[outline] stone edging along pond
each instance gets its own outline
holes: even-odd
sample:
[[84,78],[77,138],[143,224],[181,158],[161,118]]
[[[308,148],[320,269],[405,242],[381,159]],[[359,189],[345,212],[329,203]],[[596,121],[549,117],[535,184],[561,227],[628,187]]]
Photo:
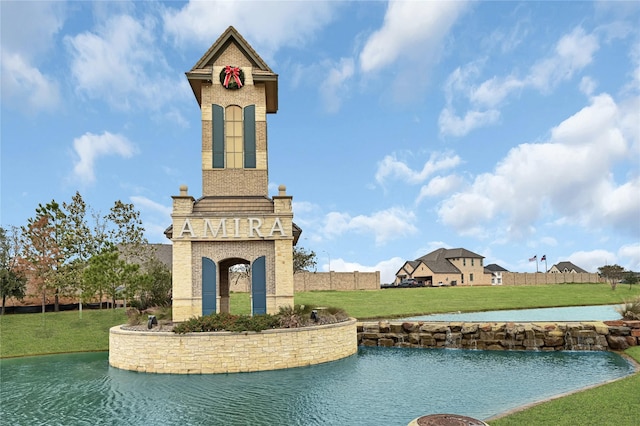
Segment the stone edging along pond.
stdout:
[[128,330],[122,326],[114,326],[109,330],[109,364],[113,367],[128,370],[151,373],[190,374],[206,374],[263,371],[305,366],[323,363],[347,357],[357,352],[356,329],[356,320],[352,318],[346,321],[332,324],[286,329],[271,329],[258,332],[209,332],[178,334],[168,331],[144,331]]
[[430,322],[395,322],[391,321],[361,322],[357,323],[358,345],[367,346],[400,347],[481,349],[492,350],[539,350],[546,351],[569,350],[624,350],[631,346],[640,345],[640,321],[622,321],[568,322]]
[[352,318],[347,321],[332,324],[290,329],[275,329],[258,332],[212,332],[177,334],[170,331],[144,331],[128,330],[122,326],[111,327],[109,335],[109,362],[112,367],[140,372],[182,374],[209,374],[273,370],[318,364],[336,360],[355,354],[359,346],[484,349],[489,350],[537,350],[546,351],[569,350],[623,350],[640,344],[640,321],[570,322],[557,323],[545,322],[516,323],[510,322],[395,322],[391,321],[359,322]]

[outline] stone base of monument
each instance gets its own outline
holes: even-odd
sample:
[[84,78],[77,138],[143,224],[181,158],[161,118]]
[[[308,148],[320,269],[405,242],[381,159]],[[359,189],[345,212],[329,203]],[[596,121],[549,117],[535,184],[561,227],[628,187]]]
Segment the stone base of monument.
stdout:
[[356,320],[352,318],[339,323],[288,329],[272,329],[259,332],[209,332],[176,334],[171,331],[134,331],[118,326],[110,328],[109,345],[109,362],[112,367],[139,372],[175,374],[211,374],[262,371],[307,366],[338,360],[357,353],[357,339]]
[[470,417],[454,414],[433,414],[431,415],[426,415],[413,420],[407,426],[489,426],[485,422]]

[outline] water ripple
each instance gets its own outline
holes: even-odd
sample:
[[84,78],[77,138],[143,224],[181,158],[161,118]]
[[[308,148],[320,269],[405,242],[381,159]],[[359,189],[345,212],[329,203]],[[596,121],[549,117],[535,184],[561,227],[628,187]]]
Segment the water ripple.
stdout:
[[135,373],[109,367],[107,354],[80,354],[0,360],[2,375],[0,418],[11,418],[14,425],[108,425],[117,424],[140,425],[269,425],[304,426],[334,424],[365,425],[375,424],[405,425],[412,419],[429,413],[452,412],[477,418],[486,418],[521,405],[631,373],[633,369],[627,361],[612,352],[507,352],[393,348],[360,348],[358,355],[341,360],[316,366],[264,372],[214,375],[170,375]]

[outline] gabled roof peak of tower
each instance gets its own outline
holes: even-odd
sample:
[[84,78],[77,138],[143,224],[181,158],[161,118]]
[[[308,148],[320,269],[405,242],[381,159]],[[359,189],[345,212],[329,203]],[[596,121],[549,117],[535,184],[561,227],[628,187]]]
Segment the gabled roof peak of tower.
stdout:
[[254,67],[266,72],[273,73],[271,69],[251,46],[233,26],[229,26],[213,44],[194,66],[191,71],[205,68],[211,65],[220,53],[225,50],[225,48],[229,43],[234,42],[245,55],[252,62]]
[[214,64],[219,58],[231,45],[235,46],[251,65],[253,82],[257,85],[263,84],[265,88],[267,113],[273,113],[277,112],[278,106],[278,77],[260,56],[233,26],[229,26],[211,46],[186,75],[198,103],[201,104],[201,89],[204,82],[211,81],[213,77],[212,74]]

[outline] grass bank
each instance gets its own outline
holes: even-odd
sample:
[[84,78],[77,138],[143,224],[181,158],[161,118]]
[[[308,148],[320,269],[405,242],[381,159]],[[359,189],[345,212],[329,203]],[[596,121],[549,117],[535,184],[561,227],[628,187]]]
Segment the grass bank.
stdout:
[[[491,426],[552,425],[557,426],[598,425],[634,426],[639,424],[640,402],[640,372],[617,381],[548,401],[488,422]],[[640,363],[640,347],[633,347],[624,352]]]
[[560,285],[526,286],[503,286],[420,288],[398,288],[375,291],[357,291],[347,292],[329,291],[296,293],[295,304],[313,304],[319,306],[334,306],[341,307],[352,316],[359,319],[388,318],[435,313],[442,313],[460,311],[486,311],[490,310],[612,304],[622,303],[640,295],[640,286],[620,286],[614,291],[606,284],[564,284]]
[[31,314],[16,314],[0,316],[0,358],[72,352],[108,351],[109,330],[112,326],[125,323],[127,319],[124,309],[106,310],[96,310],[72,311]]

